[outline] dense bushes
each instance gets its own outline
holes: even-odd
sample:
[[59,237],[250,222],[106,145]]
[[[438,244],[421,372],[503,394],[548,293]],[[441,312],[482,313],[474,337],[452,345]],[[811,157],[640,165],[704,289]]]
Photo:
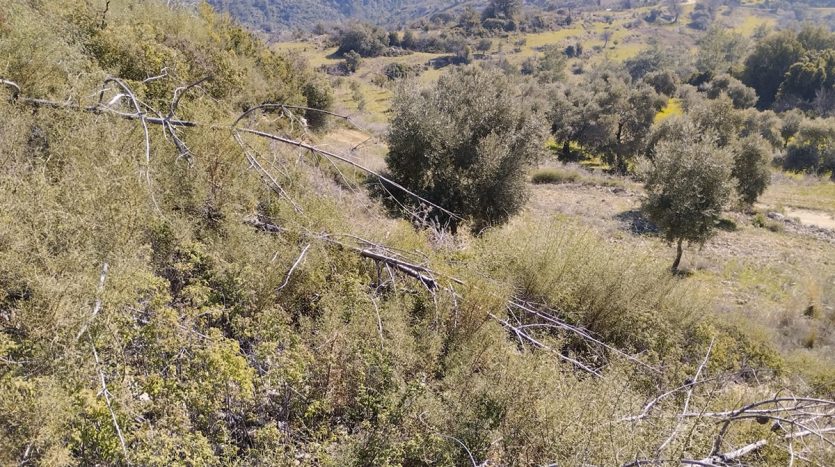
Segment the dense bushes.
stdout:
[[789,170],[800,170],[816,173],[835,172],[835,122],[831,119],[811,119],[803,121],[800,125],[795,139],[788,145],[783,166]]
[[389,37],[385,30],[363,23],[357,23],[339,32],[336,40],[339,45],[337,53],[343,55],[351,51],[353,51],[364,57],[375,57],[383,54],[389,45]]
[[746,60],[742,78],[745,84],[755,89],[759,97],[759,108],[765,108],[775,103],[784,108],[799,106],[809,107],[811,102],[821,93],[831,89],[833,85],[832,74],[835,68],[835,34],[819,26],[806,25],[798,31],[787,30],[772,34],[760,40]]

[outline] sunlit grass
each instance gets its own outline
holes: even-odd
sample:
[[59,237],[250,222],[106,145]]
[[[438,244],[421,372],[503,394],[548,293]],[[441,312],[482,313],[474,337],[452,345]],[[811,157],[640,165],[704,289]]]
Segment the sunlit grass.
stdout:
[[776,23],[776,19],[753,15],[748,15],[737,25],[733,28],[736,32],[746,36],[751,36],[761,25],[774,26]]
[[789,206],[799,208],[827,211],[835,214],[835,183],[827,180],[820,180],[815,177],[803,176],[797,176],[788,181],[775,183],[770,186],[761,198],[762,203],[772,206]]
[[668,100],[666,105],[656,116],[654,122],[658,123],[676,115],[681,115],[683,111],[680,99],[676,98],[672,98]]

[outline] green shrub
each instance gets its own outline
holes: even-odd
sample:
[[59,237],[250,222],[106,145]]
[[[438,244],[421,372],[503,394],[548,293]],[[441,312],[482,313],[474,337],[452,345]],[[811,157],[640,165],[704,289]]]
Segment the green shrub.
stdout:
[[768,143],[758,135],[748,137],[737,142],[734,147],[732,176],[736,183],[736,189],[743,203],[749,206],[753,205],[757,199],[765,190],[771,182],[770,164],[772,157],[772,150]]
[[768,218],[762,213],[757,213],[752,220],[752,225],[759,228],[764,228],[769,230],[773,232],[782,232],[784,228],[783,224],[772,220]]

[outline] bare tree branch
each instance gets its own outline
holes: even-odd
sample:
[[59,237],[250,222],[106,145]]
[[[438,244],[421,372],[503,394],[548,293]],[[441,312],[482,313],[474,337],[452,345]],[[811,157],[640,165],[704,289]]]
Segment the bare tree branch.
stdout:
[[90,318],[84,324],[76,337],[77,342],[87,330],[89,326],[98,314],[100,311],[102,303],[101,296],[109,269],[109,264],[105,261],[102,266],[96,293],[96,297]]
[[297,268],[304,258],[307,252],[311,245],[312,244],[307,244],[302,250],[299,256],[290,269],[287,274],[284,281],[281,286],[276,291],[280,291],[285,288],[288,284],[293,272]]
[[733,461],[746,455],[756,451],[764,447],[768,444],[767,440],[763,439],[742,447],[736,450],[706,458],[701,461],[706,463],[723,465],[730,461]]
[[120,79],[113,77],[109,77],[104,81],[104,86],[110,83],[114,83],[120,87],[128,96],[141,123],[144,135],[145,151],[145,178],[148,186],[149,194],[157,212],[161,214],[161,211],[155,197],[150,173],[151,169],[150,160],[151,162],[151,147],[150,134],[145,115],[139,102],[132,90]]
[[113,425],[119,439],[122,450],[126,460],[128,459],[128,453],[124,437],[111,403],[110,394],[108,390],[105,378],[95,346],[92,342],[92,337],[91,339],[91,345],[103,394],[104,395],[106,404],[110,413]]
[[255,154],[250,149],[249,145],[245,143],[237,131],[233,131],[233,137],[242,150],[249,163],[261,174],[262,178],[265,182],[269,182],[271,189],[280,197],[285,199],[290,203],[294,210],[296,212],[300,213],[302,210],[289,195],[278,182],[261,164]]
[[[656,451],[657,458],[663,451],[676,437],[680,428],[684,418],[683,414],[688,413],[689,407],[693,392],[694,385],[691,385],[687,390],[687,392],[681,414],[678,418],[678,421],[674,428],[673,432],[669,436]],[[715,337],[711,341],[705,356],[703,360],[699,366],[693,379],[694,383],[698,381],[704,368],[707,364],[715,342]]]
[[309,150],[327,157],[335,159],[353,166],[400,190],[416,199],[429,205],[439,210],[456,219],[462,220],[463,218],[456,214],[420,196],[401,185],[370,169],[343,156],[297,141],[261,131],[245,128],[237,130],[247,133]]
[[4,85],[10,89],[12,93],[11,100],[16,101],[21,92],[21,88],[15,83],[11,81],[0,78],[0,84]]

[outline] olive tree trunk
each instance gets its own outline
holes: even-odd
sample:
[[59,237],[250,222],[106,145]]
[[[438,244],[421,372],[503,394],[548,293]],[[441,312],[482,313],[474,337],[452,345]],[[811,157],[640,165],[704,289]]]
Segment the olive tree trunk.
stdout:
[[681,259],[683,252],[683,239],[679,238],[677,242],[677,254],[671,269],[674,274],[679,272],[679,267]]

